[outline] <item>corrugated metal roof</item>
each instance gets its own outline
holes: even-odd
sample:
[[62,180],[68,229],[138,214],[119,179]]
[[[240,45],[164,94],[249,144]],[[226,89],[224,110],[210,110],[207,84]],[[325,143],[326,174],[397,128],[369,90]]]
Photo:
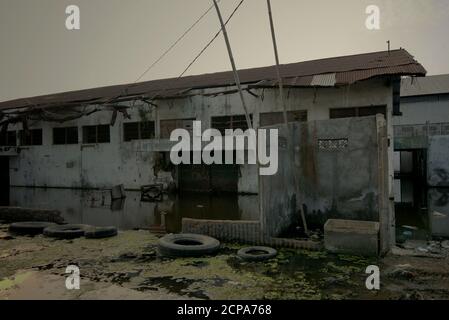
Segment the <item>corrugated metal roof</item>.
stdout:
[[312,86],[321,86],[325,87],[328,86],[332,87],[335,86],[336,82],[336,73],[329,73],[331,74],[326,74],[314,75],[310,84]]
[[[309,87],[327,85],[346,85],[378,76],[395,75],[424,76],[426,71],[405,49],[398,50],[369,53],[324,59],[281,65],[280,69],[281,75],[286,86],[297,87]],[[30,106],[43,108],[47,107],[71,105],[75,104],[102,103],[119,96],[124,99],[143,96],[149,99],[164,98],[174,98],[193,89],[199,89],[231,86],[235,85],[232,71],[208,74],[150,81],[127,85],[120,85],[83,90],[35,97],[8,101],[0,103],[0,110],[28,107]],[[274,66],[239,70],[239,75],[242,83],[256,87],[272,87],[277,85],[276,71]]]
[[403,79],[401,85],[401,97],[441,94],[449,93],[449,74],[444,75],[430,76],[424,78],[408,79]]

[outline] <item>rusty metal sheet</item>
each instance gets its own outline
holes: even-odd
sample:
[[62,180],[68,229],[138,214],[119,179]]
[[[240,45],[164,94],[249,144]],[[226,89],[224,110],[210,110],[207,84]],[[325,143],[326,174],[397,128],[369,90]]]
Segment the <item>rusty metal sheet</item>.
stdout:
[[310,84],[312,86],[332,87],[335,86],[336,80],[336,73],[329,73],[331,74],[326,74],[314,75]]
[[421,65],[409,64],[410,65],[394,66],[389,67],[374,69],[363,70],[359,70],[337,73],[336,80],[336,85],[343,85],[352,84],[356,82],[365,80],[371,78],[381,76],[395,75],[398,76],[422,76],[426,74],[425,69]]
[[[361,54],[280,65],[281,75],[287,86],[307,87],[312,85],[314,76],[328,74],[336,74],[336,85],[344,85],[378,76],[391,75],[398,75],[425,76],[426,70],[405,49]],[[189,90],[231,86],[235,84],[232,72],[219,72],[215,73],[168,79],[156,80],[133,84],[104,87],[69,92],[8,101],[0,103],[0,110],[14,109],[29,107],[41,108],[46,107],[61,107],[70,104],[88,104],[103,103],[111,99],[119,97],[130,99],[143,96],[154,99],[177,97]],[[275,66],[264,67],[240,70],[239,73],[242,84],[277,87],[277,78]],[[314,79],[319,83],[331,83],[330,79],[319,76]],[[260,85],[261,81],[265,82]]]

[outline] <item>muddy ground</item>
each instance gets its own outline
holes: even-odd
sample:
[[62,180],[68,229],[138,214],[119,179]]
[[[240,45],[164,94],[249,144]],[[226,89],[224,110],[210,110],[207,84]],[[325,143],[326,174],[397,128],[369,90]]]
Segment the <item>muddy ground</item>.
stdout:
[[[42,236],[30,237],[9,237],[6,231],[7,225],[2,225],[0,231],[0,299],[449,299],[449,268],[447,256],[437,258],[390,255],[381,260],[319,252],[281,249],[277,257],[267,262],[250,263],[242,261],[235,254],[241,246],[236,244],[223,244],[218,254],[212,257],[171,259],[157,257],[156,246],[158,238],[147,231],[121,231],[117,237],[101,240],[78,239],[74,240],[53,240]],[[381,291],[370,291],[365,288],[366,267],[373,264],[381,267]],[[67,290],[65,286],[66,277],[65,270],[68,265],[79,265],[81,276],[81,290]]]

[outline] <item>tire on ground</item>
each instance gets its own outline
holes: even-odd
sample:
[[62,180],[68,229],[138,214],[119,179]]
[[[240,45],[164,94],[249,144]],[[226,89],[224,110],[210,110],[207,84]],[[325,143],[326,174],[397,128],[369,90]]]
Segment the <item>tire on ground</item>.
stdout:
[[33,221],[31,222],[20,222],[12,223],[9,227],[9,232],[19,235],[35,235],[42,234],[45,228],[52,226],[56,226],[56,224],[55,223],[47,222],[43,222]]
[[89,226],[78,224],[68,224],[66,225],[61,225],[51,226],[44,229],[44,234],[45,236],[59,239],[73,239],[77,238],[82,237],[84,236],[86,231],[89,227]]
[[160,255],[170,257],[196,257],[205,255],[209,255],[214,253],[218,250],[220,246],[220,242],[216,239],[208,236],[195,234],[170,234],[161,238],[158,243],[158,251]]
[[117,228],[113,227],[92,227],[85,230],[85,237],[89,239],[98,239],[112,237],[117,235],[118,233]]
[[237,254],[241,259],[248,261],[262,261],[267,260],[273,258],[277,255],[277,251],[275,249],[268,247],[264,247],[257,246],[253,247],[248,247],[240,249]]

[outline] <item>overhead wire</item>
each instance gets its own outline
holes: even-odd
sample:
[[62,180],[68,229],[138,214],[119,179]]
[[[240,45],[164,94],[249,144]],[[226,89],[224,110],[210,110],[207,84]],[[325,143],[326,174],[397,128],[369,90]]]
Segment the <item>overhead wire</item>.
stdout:
[[[121,90],[119,94],[105,101],[97,104],[104,105],[108,104],[121,97],[131,86],[135,84],[139,81],[161,61],[199,24],[210,12],[214,7],[212,4],[206,11],[173,42],[152,64],[148,66],[142,74],[132,83],[127,85]],[[189,64],[186,69],[182,72],[178,79],[182,77],[192,66],[215,40],[219,36],[222,31],[221,27],[220,29],[215,35],[208,43],[193,60]],[[226,21],[225,26],[229,22],[244,2],[246,0],[241,0]],[[220,3],[220,0],[216,1]]]
[[122,95],[131,85],[135,84],[139,81],[152,69],[174,48],[201,22],[214,7],[214,5],[211,5],[190,27],[186,29],[187,30],[173,42],[159,57],[144,71],[133,83],[129,84],[121,90],[120,94],[102,103],[102,104],[106,104],[111,102],[117,99],[122,96]]
[[198,25],[201,21],[214,7],[213,5],[212,5],[181,35],[175,42],[171,45],[147,68],[134,82],[135,83],[139,81],[156,65],[173,49],[176,45],[190,33],[190,31],[194,29],[196,25]]
[[[218,37],[223,30],[221,27],[220,29],[214,36],[203,48],[199,53],[189,64],[186,68],[178,77],[178,79],[182,77],[192,66],[201,56],[209,47]],[[241,0],[239,3],[228,18],[225,23],[225,27],[226,26],[244,2],[246,0]]]

